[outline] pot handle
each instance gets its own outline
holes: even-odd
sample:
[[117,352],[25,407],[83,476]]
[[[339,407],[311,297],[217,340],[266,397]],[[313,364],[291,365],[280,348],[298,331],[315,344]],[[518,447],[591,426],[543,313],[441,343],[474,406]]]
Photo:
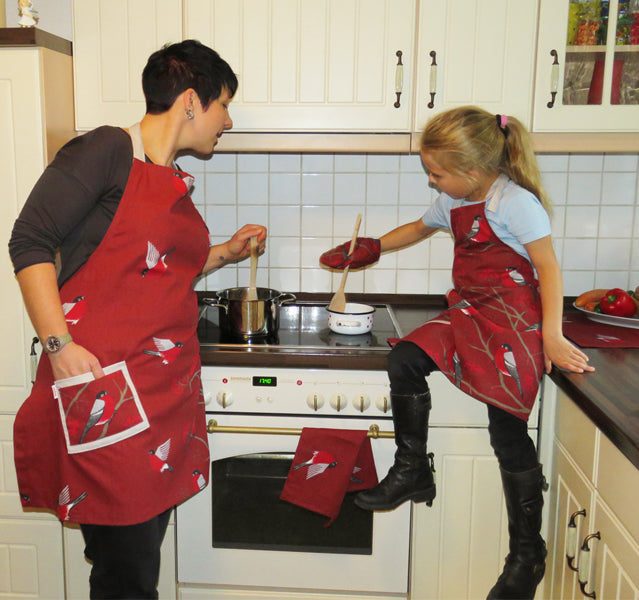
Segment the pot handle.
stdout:
[[[281,305],[287,302],[295,301],[297,297],[293,294],[284,292],[286,293],[282,293],[275,299],[278,300],[279,305]],[[281,298],[286,298],[282,301]]]
[[217,299],[207,298],[202,299],[202,302],[208,305],[208,306],[217,307],[223,308],[228,315],[228,305],[226,304],[221,304],[220,302],[220,298],[218,297]]

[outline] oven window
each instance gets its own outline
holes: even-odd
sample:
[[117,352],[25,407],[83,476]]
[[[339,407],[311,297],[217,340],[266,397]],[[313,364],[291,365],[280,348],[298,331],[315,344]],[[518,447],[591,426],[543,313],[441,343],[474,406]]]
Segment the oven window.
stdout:
[[261,453],[226,458],[212,462],[212,546],[220,548],[252,549],[372,555],[373,513],[359,508],[353,504],[354,493],[346,493],[338,518],[329,527],[323,527],[329,518],[279,499],[292,463],[294,455],[289,453]]

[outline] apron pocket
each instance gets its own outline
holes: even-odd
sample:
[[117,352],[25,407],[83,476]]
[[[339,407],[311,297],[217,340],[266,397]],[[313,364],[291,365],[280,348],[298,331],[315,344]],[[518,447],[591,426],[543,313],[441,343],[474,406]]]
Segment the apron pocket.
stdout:
[[96,380],[90,372],[77,376],[55,381],[52,387],[54,396],[57,400],[68,453],[73,454],[92,450],[114,444],[130,437],[148,428],[149,423],[124,360],[104,368],[105,376]]

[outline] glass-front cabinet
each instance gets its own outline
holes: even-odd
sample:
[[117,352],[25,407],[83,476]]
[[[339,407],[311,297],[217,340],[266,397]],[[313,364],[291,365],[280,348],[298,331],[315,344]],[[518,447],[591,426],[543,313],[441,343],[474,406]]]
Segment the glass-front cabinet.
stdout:
[[541,0],[533,130],[538,132],[551,131],[639,131],[639,0]]

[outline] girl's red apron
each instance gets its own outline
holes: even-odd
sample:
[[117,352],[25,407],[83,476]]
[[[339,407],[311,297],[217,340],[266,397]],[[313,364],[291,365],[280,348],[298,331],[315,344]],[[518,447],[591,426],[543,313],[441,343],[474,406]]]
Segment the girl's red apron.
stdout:
[[198,311],[193,282],[205,263],[209,247],[207,228],[187,193],[193,178],[183,172],[145,162],[138,125],[131,128],[135,159],[118,209],[106,235],[84,266],[59,291],[72,339],[96,355],[107,375],[99,380],[59,383],[55,389],[49,357],[42,355],[32,393],[19,410],[14,427],[15,460],[22,506],[56,510],[62,520],[94,524],[127,525],[146,521],[199,491],[208,481],[209,458],[200,375],[199,345],[196,333]]
[[[426,351],[452,383],[474,398],[501,408],[526,421],[536,397],[544,366],[541,332],[541,306],[537,282],[531,263],[500,240],[491,228],[485,215],[486,202],[478,203],[465,203],[451,210],[451,227],[455,242],[455,255],[453,267],[453,289],[447,295],[449,309],[403,338],[416,344]],[[491,209],[500,201],[503,184],[498,186],[490,202]]]

